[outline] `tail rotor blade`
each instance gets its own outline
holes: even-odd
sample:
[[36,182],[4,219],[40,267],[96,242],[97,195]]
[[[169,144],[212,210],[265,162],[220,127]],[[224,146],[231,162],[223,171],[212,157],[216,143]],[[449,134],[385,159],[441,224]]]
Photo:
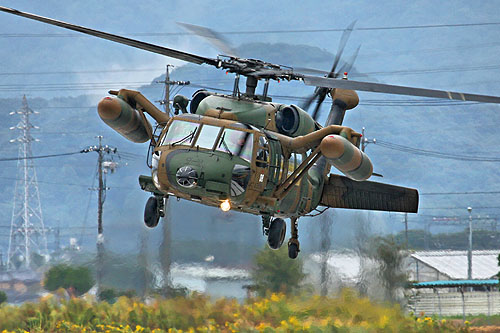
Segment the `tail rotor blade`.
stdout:
[[345,63],[341,68],[339,71],[340,73],[345,72],[349,73],[351,70],[359,53],[361,46],[360,44],[358,47],[351,57],[350,61]]
[[310,96],[307,99],[302,105],[301,107],[304,111],[305,110],[309,109],[310,106],[316,97],[317,97],[319,89],[316,89],[314,93]]
[[329,89],[325,88],[320,88],[318,91],[318,100],[314,110],[312,114],[312,117],[316,122],[318,115],[321,105],[326,97],[327,94]]
[[353,30],[356,21],[353,21],[344,31],[341,37],[338,50],[331,70],[328,76],[330,78],[331,78],[335,77],[336,73],[336,68],[339,62],[350,35]]

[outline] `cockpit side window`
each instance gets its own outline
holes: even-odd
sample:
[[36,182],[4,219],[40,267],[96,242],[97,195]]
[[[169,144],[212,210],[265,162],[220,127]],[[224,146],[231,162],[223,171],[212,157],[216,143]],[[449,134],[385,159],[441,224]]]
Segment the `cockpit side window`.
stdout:
[[266,168],[268,164],[269,160],[269,145],[267,140],[264,136],[260,136],[259,139],[259,146],[257,151],[256,162],[257,167]]
[[232,174],[230,191],[231,197],[237,197],[245,192],[250,178],[251,170],[249,166],[247,166],[236,164],[233,169]]
[[238,156],[249,162],[250,162],[252,157],[253,135],[252,133],[226,128],[222,134],[220,139],[217,145],[216,150],[225,152],[233,155]]
[[191,145],[200,124],[196,123],[177,120],[174,120],[171,124],[167,131],[167,134],[165,135],[161,145]]

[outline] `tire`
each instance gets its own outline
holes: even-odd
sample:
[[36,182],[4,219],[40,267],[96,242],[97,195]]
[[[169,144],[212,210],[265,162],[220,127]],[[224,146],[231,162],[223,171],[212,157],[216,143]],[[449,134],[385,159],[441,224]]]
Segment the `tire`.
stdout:
[[289,243],[288,248],[288,255],[290,259],[296,259],[298,255],[299,251],[298,245],[295,243]]
[[280,248],[282,245],[285,238],[286,230],[286,224],[284,220],[280,218],[277,218],[273,220],[272,219],[271,224],[269,229],[268,240],[268,246],[272,249],[276,250]]
[[144,216],[144,221],[147,227],[152,228],[156,227],[158,225],[160,217],[160,213],[159,212],[157,199],[154,197],[150,197],[147,202],[145,207]]

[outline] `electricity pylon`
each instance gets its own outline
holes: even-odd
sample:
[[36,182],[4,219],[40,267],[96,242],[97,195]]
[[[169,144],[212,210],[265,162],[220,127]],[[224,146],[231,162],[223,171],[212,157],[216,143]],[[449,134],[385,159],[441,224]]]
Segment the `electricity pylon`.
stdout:
[[7,269],[14,269],[21,265],[26,268],[30,267],[33,254],[48,256],[47,241],[43,219],[37,177],[32,154],[31,145],[33,141],[40,141],[31,136],[31,129],[39,128],[30,123],[30,115],[39,113],[30,109],[27,102],[26,95],[23,98],[23,106],[18,110],[10,113],[10,115],[18,114],[22,120],[15,126],[10,128],[12,130],[18,130],[21,134],[15,139],[9,141],[19,143],[18,164],[15,191],[13,199],[13,205],[7,261]]

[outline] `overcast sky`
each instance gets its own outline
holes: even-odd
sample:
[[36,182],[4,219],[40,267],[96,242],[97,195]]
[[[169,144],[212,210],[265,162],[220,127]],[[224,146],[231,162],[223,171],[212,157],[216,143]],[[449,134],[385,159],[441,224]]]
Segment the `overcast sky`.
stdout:
[[[357,19],[356,27],[345,53],[352,53],[358,45],[363,45],[355,65],[360,72],[371,73],[381,82],[463,91],[494,94],[499,91],[500,63],[497,58],[500,51],[500,25],[489,25],[416,29],[363,30],[370,28],[453,24],[500,23],[500,1],[475,2],[467,1],[413,1],[409,3],[392,1],[225,1],[73,1],[69,2],[51,1],[7,1],[2,5],[105,31],[119,34],[207,56],[217,56],[217,51],[196,36],[178,35],[187,32],[174,22],[184,22],[206,26],[221,32],[269,31],[265,33],[223,35],[236,46],[244,42],[258,41],[306,44],[319,47],[335,53],[340,35],[337,31],[321,32],[277,33],[272,31],[331,29],[344,28]],[[47,83],[53,81],[60,83],[129,82],[147,82],[162,72],[166,63],[182,64],[172,59],[89,37],[5,13],[0,13],[0,58],[2,62],[0,69],[0,95],[22,94],[19,85]],[[148,71],[109,73],[67,73],[63,75],[5,75],[5,73],[20,73],[70,71],[74,72],[105,70],[144,69]],[[390,73],[407,70],[430,70],[426,74]],[[84,90],[65,90],[61,94],[81,94]],[[157,33],[174,33],[169,35],[151,36]],[[107,91],[103,89],[91,92],[99,93]],[[50,92],[39,91],[40,96]]]

